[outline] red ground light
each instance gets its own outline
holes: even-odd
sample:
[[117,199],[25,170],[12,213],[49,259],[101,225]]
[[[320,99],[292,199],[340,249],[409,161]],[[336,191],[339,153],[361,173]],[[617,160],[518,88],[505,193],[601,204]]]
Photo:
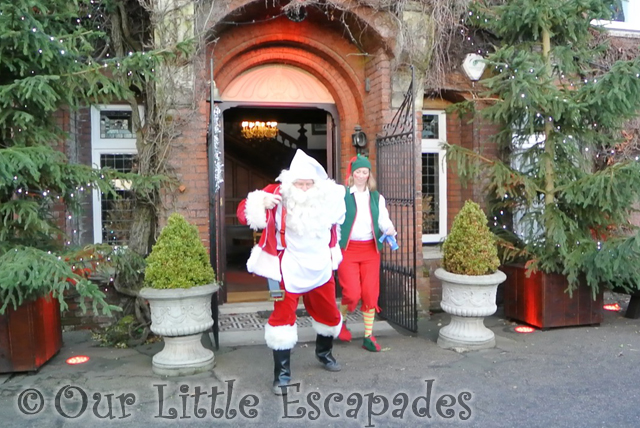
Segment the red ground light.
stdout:
[[605,304],[603,307],[603,309],[610,311],[620,311],[621,309],[621,308],[618,303],[613,303],[615,304]]
[[90,357],[82,355],[78,356],[75,356],[67,359],[66,362],[67,364],[74,365],[85,363],[90,360]]
[[535,328],[528,326],[518,326],[514,328],[514,331],[518,333],[531,333],[535,331]]

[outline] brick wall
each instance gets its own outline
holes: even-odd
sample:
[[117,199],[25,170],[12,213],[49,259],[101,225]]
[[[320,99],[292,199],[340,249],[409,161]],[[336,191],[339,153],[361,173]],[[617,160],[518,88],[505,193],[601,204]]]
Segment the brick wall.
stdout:
[[[58,127],[65,132],[69,132],[70,118],[69,110],[64,107],[53,114],[53,119]],[[66,209],[64,205],[65,204],[57,203],[52,206],[52,214],[57,226],[62,230],[66,230]],[[55,149],[65,152],[65,140],[60,140],[53,145]]]
[[[377,155],[375,145],[375,140],[376,134],[380,133],[384,124],[391,120],[391,98],[392,94],[391,85],[391,61],[381,48],[365,66],[364,74],[368,80],[369,91],[365,93],[364,106],[365,121],[361,125],[368,138],[368,154],[373,167],[373,173],[376,174],[376,167]],[[351,140],[350,136],[344,140],[341,165],[345,168],[349,161],[356,153],[355,148],[351,146]],[[351,128],[350,132],[354,132]]]
[[165,200],[168,204],[169,210],[161,221],[161,228],[170,213],[176,211],[184,215],[187,220],[198,227],[200,238],[206,247],[210,248],[209,225],[209,170],[206,141],[209,111],[209,104],[204,100],[197,100],[195,111],[185,107],[178,111],[174,120],[181,120],[180,135],[173,143],[168,154],[168,165],[174,172],[184,190],[170,193],[168,189],[164,192]]
[[[68,309],[62,313],[61,321],[63,329],[66,331],[74,330],[95,329],[106,327],[114,323],[121,316],[119,312],[112,312],[111,316],[102,314],[102,312],[94,313],[92,309],[92,301],[80,297],[72,287],[65,295],[65,301],[68,305]],[[120,307],[124,307],[128,300],[126,296],[119,294],[112,285],[101,284],[100,288],[105,294],[105,300],[110,304]],[[81,300],[83,300],[87,308],[87,312],[83,312],[80,306]]]

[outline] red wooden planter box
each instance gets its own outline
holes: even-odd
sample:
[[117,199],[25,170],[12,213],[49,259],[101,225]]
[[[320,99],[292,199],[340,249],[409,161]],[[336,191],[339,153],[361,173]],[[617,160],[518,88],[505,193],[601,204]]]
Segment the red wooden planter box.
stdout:
[[565,291],[568,285],[567,279],[564,275],[539,272],[533,273],[527,279],[525,266],[510,265],[499,268],[508,276],[504,284],[504,313],[506,318],[519,321],[540,328],[545,328],[600,324],[603,320],[603,291],[598,292],[594,301],[592,295],[592,289],[583,284],[574,290],[572,298]]
[[62,346],[62,334],[59,301],[51,298],[40,298],[34,301],[24,303],[15,311],[12,306],[8,308],[4,315],[0,315],[0,373],[31,371],[35,371],[55,355]]

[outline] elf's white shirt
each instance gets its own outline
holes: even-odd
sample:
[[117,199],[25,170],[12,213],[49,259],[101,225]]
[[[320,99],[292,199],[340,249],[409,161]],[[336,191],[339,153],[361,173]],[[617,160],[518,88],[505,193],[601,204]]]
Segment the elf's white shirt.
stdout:
[[[350,186],[349,192],[355,196],[356,208],[356,216],[351,231],[350,240],[357,241],[368,241],[374,239],[371,214],[370,205],[370,192],[367,188],[363,192],[358,191],[356,186]],[[380,194],[379,204],[378,225],[379,229],[384,233],[393,226],[386,205],[385,198]]]

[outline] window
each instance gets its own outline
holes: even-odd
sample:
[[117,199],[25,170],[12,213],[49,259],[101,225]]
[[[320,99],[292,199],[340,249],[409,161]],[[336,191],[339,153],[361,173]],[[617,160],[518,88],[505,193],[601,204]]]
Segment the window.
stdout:
[[[131,108],[127,105],[109,105],[107,106],[92,106],[91,111],[92,137],[92,166],[97,167],[108,167],[121,172],[130,172],[135,169],[136,156],[137,152],[136,147],[135,131],[133,127]],[[93,219],[94,243],[108,243],[112,245],[126,245],[129,237],[130,224],[133,220],[133,199],[130,190],[130,183],[117,180],[114,184],[117,190],[118,198],[109,195],[105,195],[94,188],[93,195]]]
[[[530,151],[535,147],[540,150],[544,150],[545,138],[545,134],[535,134],[531,135],[514,133],[512,140],[513,154],[511,162],[511,166],[515,170],[525,174],[529,171],[535,168],[539,161],[539,157],[537,153]],[[527,214],[522,206],[513,210],[513,230],[515,234],[526,242],[530,242],[530,240],[539,238],[543,230],[538,220],[538,216],[543,212],[545,202],[541,199],[532,205],[532,210]]]
[[422,244],[438,243],[446,236],[447,218],[446,165],[445,152],[441,144],[446,142],[446,115],[444,111],[423,111],[422,122],[422,190]]
[[100,139],[128,139],[135,138],[132,128],[132,122],[131,111],[109,110],[102,110],[100,113]]
[[[102,242],[112,245],[124,245],[128,242],[130,230],[130,226],[133,221],[133,196],[129,190],[131,184],[129,183],[116,180],[115,184],[117,196],[101,194],[101,201],[100,205]],[[114,169],[120,172],[131,172],[135,161],[136,154],[100,154],[100,168],[106,167]]]
[[598,21],[594,20],[591,24],[598,26],[603,26],[603,27],[613,31],[640,33],[640,0],[620,0],[613,9],[613,16],[611,21]]

